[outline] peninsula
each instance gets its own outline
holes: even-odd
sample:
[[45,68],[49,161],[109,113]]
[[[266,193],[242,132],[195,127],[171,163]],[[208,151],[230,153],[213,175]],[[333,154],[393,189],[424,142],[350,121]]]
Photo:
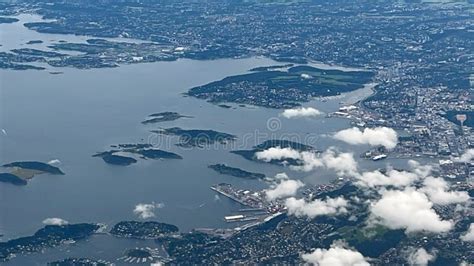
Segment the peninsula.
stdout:
[[141,222],[137,221],[123,221],[114,225],[110,232],[113,235],[119,237],[135,238],[140,239],[151,239],[155,238],[169,234],[178,232],[180,230],[174,225],[152,221]]
[[372,79],[374,73],[366,71],[348,71],[320,69],[306,65],[290,67],[287,71],[275,70],[283,66],[256,68],[250,73],[227,77],[219,81],[212,82],[205,85],[192,88],[188,91],[187,95],[206,100],[213,103],[220,103],[225,102],[243,104],[247,104],[272,108],[288,108],[299,106],[301,102],[306,102],[315,97],[340,95],[342,93],[349,92],[361,88]]
[[10,240],[6,242],[0,242],[0,261],[5,261],[16,254],[38,252],[45,248],[55,247],[69,240],[76,241],[84,239],[95,233],[101,226],[97,224],[81,223],[79,224],[55,225],[47,225],[43,228],[37,231],[34,235]]

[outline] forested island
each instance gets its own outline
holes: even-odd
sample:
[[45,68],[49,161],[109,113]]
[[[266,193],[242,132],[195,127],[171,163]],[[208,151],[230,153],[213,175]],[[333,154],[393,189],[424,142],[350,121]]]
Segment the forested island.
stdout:
[[149,124],[162,122],[173,121],[182,118],[191,118],[191,116],[182,115],[176,112],[162,112],[158,113],[150,114],[146,120],[142,121],[142,124]]
[[176,145],[184,147],[201,147],[207,145],[216,143],[225,144],[236,139],[236,136],[231,134],[216,131],[212,130],[202,130],[194,129],[188,130],[177,127],[170,128],[150,131],[159,134],[167,135],[171,135],[178,136],[180,142]]
[[[135,158],[131,157],[132,155],[136,155],[143,159],[182,159],[182,156],[175,153],[170,152],[159,149],[153,148],[153,145],[149,144],[121,144],[117,145],[111,145],[114,149],[107,151],[97,153],[92,157],[101,157],[105,162],[109,164],[125,166],[139,162]],[[128,153],[130,156],[127,156]]]
[[213,165],[209,165],[208,167],[221,174],[228,175],[241,178],[250,179],[264,179],[266,175],[259,173],[255,173],[246,171],[239,168],[231,167],[224,164],[215,164]]
[[42,174],[64,175],[64,172],[59,168],[49,164],[35,161],[20,161],[18,162],[14,162],[2,165],[2,167],[6,168],[8,172],[0,173],[0,182],[7,183],[14,185],[21,186],[26,185],[28,180],[32,179],[34,176]]
[[27,184],[27,181],[13,174],[9,173],[0,173],[0,182],[12,184],[13,185],[22,186]]
[[[311,146],[287,140],[282,140],[275,139],[271,140],[268,140],[260,144],[255,146],[249,150],[235,150],[230,152],[241,156],[248,160],[259,162],[263,162],[257,159],[256,153],[272,148],[290,148],[299,151],[306,151],[317,152],[315,148]],[[268,163],[277,164],[300,165],[302,164],[299,160],[288,158],[280,160],[272,160]]]
[[64,175],[64,174],[59,168],[46,163],[39,162],[35,161],[21,161],[17,162],[14,162],[2,165],[4,166],[2,167],[12,167],[31,170],[35,170],[46,173],[58,175]]

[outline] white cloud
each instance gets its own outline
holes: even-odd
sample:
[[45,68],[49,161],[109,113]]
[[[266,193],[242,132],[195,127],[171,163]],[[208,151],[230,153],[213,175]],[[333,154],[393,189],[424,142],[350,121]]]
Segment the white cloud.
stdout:
[[61,164],[61,161],[58,159],[55,159],[51,160],[47,163],[50,165],[57,165]]
[[324,167],[328,169],[333,170],[339,175],[356,175],[358,165],[354,158],[353,153],[337,153],[333,148],[329,148],[318,157],[315,153],[309,152],[302,152],[299,159],[304,164],[297,166],[291,166],[290,168],[294,170],[308,172],[320,167]]
[[311,75],[304,73],[300,75],[302,77],[300,78],[306,79],[310,79],[313,77]]
[[368,266],[370,265],[361,253],[357,251],[349,249],[336,245],[332,245],[329,249],[317,249],[311,253],[302,255],[302,259],[306,262],[312,264],[320,266]]
[[330,148],[321,154],[319,155],[313,152],[307,151],[300,151],[290,148],[273,147],[266,150],[258,152],[256,154],[257,159],[269,162],[273,160],[277,160],[292,159],[300,161],[302,165],[294,165],[289,168],[295,170],[308,172],[320,167],[325,167],[328,169],[336,171],[340,175],[356,175],[357,169],[357,162],[355,161],[353,153],[338,153],[334,148]]
[[343,197],[333,198],[327,198],[323,200],[316,199],[310,202],[307,202],[303,199],[297,199],[293,197],[286,199],[285,204],[287,208],[290,215],[294,215],[298,217],[307,216],[311,218],[322,215],[333,215],[347,212],[346,206],[347,208],[348,203]]
[[365,172],[359,175],[356,175],[356,179],[358,179],[357,184],[361,186],[364,186],[372,188],[382,186],[404,187],[409,185],[413,183],[413,182],[419,178],[417,174],[404,171],[400,171],[392,169],[388,169],[385,175],[378,170],[370,172]]
[[301,157],[300,152],[291,148],[272,147],[268,149],[263,151],[258,152],[255,154],[257,158],[257,159],[269,162],[273,160],[292,159],[298,159]]
[[409,160],[408,163],[409,166],[411,171],[416,174],[421,178],[424,178],[430,175],[433,167],[430,165],[422,165],[418,162],[414,160]]
[[324,167],[324,162],[318,157],[316,153],[303,151],[305,152],[300,152],[300,157],[298,158],[302,163],[302,165],[297,165],[290,166],[290,168],[297,171],[301,171],[308,172],[320,167]]
[[[394,187],[399,188],[407,187],[420,180],[423,180],[430,176],[432,169],[432,165],[423,165],[418,162],[413,160],[409,160],[408,163],[410,171],[396,170],[389,166],[384,172],[377,170],[369,172],[364,172],[360,174],[357,174],[354,176],[357,180],[356,185],[363,186],[373,188],[386,186],[390,186]],[[432,177],[427,180],[430,180],[434,177]]]
[[437,232],[437,233],[449,231],[453,225],[452,221],[441,220],[437,213],[432,208],[433,203],[429,201],[429,200],[425,194],[410,188],[408,188],[402,191],[396,190],[381,191],[382,198],[376,202],[371,207],[371,212],[373,216],[386,226],[392,229],[406,229],[407,232],[424,231]]
[[283,173],[277,173],[274,178],[277,180],[285,180],[289,179],[289,177],[286,173],[282,172]]
[[418,249],[413,251],[408,257],[408,261],[410,265],[423,266],[429,265],[428,264],[428,262],[432,261],[437,257],[433,254],[431,254],[427,252],[424,248],[420,248]]
[[459,158],[455,158],[454,160],[455,162],[459,162],[468,163],[474,159],[474,149],[467,149],[464,154],[462,154]]
[[133,213],[137,215],[138,217],[142,219],[146,219],[150,218],[155,217],[155,215],[154,211],[157,209],[164,207],[164,204],[162,203],[153,203],[149,204],[141,203],[136,205],[133,211]]
[[474,223],[471,223],[469,228],[467,232],[461,236],[461,240],[468,242],[474,242]]
[[279,184],[275,186],[271,189],[265,191],[266,196],[269,201],[272,201],[276,199],[290,197],[288,196],[293,196],[297,193],[298,189],[304,186],[304,185],[305,184],[298,180],[294,180],[288,179],[290,180],[282,180]]
[[354,158],[353,153],[336,153],[335,149],[330,148],[322,154],[322,160],[327,169],[335,170],[339,175],[350,175],[352,176],[356,174],[358,165]]
[[42,223],[46,225],[58,225],[60,226],[69,224],[67,223],[69,222],[65,220],[60,218],[48,218],[42,221]]
[[396,131],[390,128],[384,127],[377,127],[372,129],[370,128],[366,128],[362,131],[356,127],[347,129],[337,132],[334,136],[334,138],[345,142],[354,145],[367,144],[373,146],[377,146],[381,145],[386,147],[388,149],[393,149],[396,145],[398,141],[398,137]]
[[440,178],[431,177],[427,177],[423,182],[424,187],[421,188],[420,191],[424,192],[434,204],[445,205],[464,202],[468,201],[470,197],[467,192],[463,191],[449,191],[449,185],[444,179]]
[[314,108],[310,107],[299,107],[301,108],[290,109],[286,109],[281,115],[288,119],[295,118],[311,117],[315,117],[319,116],[323,114],[322,112]]

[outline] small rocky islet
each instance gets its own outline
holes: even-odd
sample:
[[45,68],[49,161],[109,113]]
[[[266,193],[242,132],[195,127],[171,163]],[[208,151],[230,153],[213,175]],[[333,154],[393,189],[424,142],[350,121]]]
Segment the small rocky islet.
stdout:
[[40,44],[44,42],[41,40],[31,40],[26,43],[26,44],[30,45],[35,44]]

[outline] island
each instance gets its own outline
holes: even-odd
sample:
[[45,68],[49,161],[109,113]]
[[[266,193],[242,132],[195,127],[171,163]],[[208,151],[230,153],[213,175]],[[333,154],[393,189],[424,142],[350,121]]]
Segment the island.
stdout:
[[[301,152],[305,151],[314,152],[318,152],[314,147],[307,145],[287,140],[282,140],[274,139],[272,140],[268,140],[258,145],[253,147],[253,149],[247,150],[237,150],[230,152],[241,156],[248,160],[262,162],[262,161],[257,159],[256,153],[272,148],[290,148]],[[267,163],[283,165],[281,164],[294,165],[300,165],[303,163],[298,160],[289,158],[287,158],[280,160],[272,160]]]
[[182,156],[179,155],[174,153],[158,149],[144,149],[136,152],[139,154],[148,159],[182,159]]
[[5,261],[7,260],[16,254],[38,252],[46,248],[56,247],[56,246],[60,245],[66,241],[76,241],[86,239],[97,231],[101,227],[99,224],[83,223],[78,224],[56,225],[47,225],[43,228],[37,231],[34,235],[10,240],[6,242],[0,242],[0,261]]
[[119,237],[133,238],[142,239],[153,239],[158,237],[167,235],[178,232],[179,228],[174,225],[152,221],[141,222],[137,221],[123,221],[114,225],[110,232],[113,235]]
[[[77,56],[72,55],[58,60],[51,60],[47,63],[56,67],[63,67],[70,66],[81,69],[118,67],[120,63],[141,63],[161,61],[173,61],[179,58],[172,52],[160,52],[164,49],[171,48],[171,45],[164,45],[151,42],[146,42],[134,43],[128,42],[110,41],[103,39],[89,39],[84,43],[69,43],[64,41],[48,46],[57,51],[70,51],[81,53]],[[25,27],[36,28],[43,24],[41,23],[25,23]],[[105,51],[108,55],[103,57]]]
[[0,52],[0,69],[24,70],[42,70],[46,69],[43,67],[27,64],[23,64],[25,63],[37,61],[44,61],[44,58],[43,58],[24,56],[8,52]]
[[2,167],[10,169],[9,173],[0,174],[0,182],[4,182],[16,185],[25,185],[27,181],[37,175],[44,174],[60,175],[64,175],[64,172],[59,168],[46,163],[39,162],[35,161],[20,161],[18,162],[14,162],[2,165]]
[[279,70],[274,70],[270,67],[257,68],[251,73],[227,77],[219,81],[212,82],[205,85],[192,88],[187,92],[187,95],[206,100],[213,103],[220,103],[225,102],[243,104],[247,104],[272,108],[288,108],[299,106],[301,102],[306,102],[315,97],[324,96],[333,96],[352,91],[361,88],[370,81],[374,75],[372,72],[364,71],[351,71],[331,70],[321,69],[306,65],[290,67],[287,71]]
[[241,169],[228,166],[224,164],[215,164],[213,165],[209,165],[208,167],[221,174],[228,175],[241,178],[250,179],[264,179],[266,175],[259,173],[255,173],[246,171]]
[[30,45],[35,44],[40,44],[44,42],[41,40],[31,40],[26,43],[26,44]]
[[202,130],[194,129],[188,130],[177,127],[172,128],[156,130],[151,131],[151,132],[164,135],[171,135],[178,136],[181,142],[176,145],[186,147],[203,147],[203,146],[216,143],[225,144],[236,139],[236,136],[231,134],[216,131],[212,130]]
[[[143,159],[182,159],[182,156],[174,153],[154,148],[152,144],[120,144],[111,146],[116,149],[108,151],[96,153],[93,157],[101,157],[105,162],[109,164],[125,166],[139,162],[135,158],[130,157],[136,155]],[[130,154],[130,156],[125,155]]]
[[56,52],[45,51],[36,49],[26,48],[22,48],[18,49],[14,49],[10,51],[14,53],[20,55],[24,57],[64,57],[68,55]]
[[35,161],[21,161],[17,162],[14,162],[2,165],[4,166],[2,167],[12,167],[31,170],[34,170],[55,175],[64,175],[64,171],[63,173],[59,168],[46,163],[39,162]]
[[156,113],[149,115],[149,116],[146,120],[142,121],[142,124],[147,124],[163,122],[172,121],[182,118],[193,118],[190,116],[182,115],[176,112],[162,112],[160,113]]
[[109,164],[124,166],[127,166],[131,164],[137,163],[137,160],[133,158],[124,156],[111,154],[113,152],[105,152],[98,154],[94,155],[94,157],[101,157],[104,161],[105,162]]
[[23,186],[27,184],[27,182],[26,180],[15,175],[10,173],[0,173],[0,182],[12,184],[12,185]]
[[224,104],[220,104],[217,106],[225,109],[229,109],[233,107],[232,106]]

